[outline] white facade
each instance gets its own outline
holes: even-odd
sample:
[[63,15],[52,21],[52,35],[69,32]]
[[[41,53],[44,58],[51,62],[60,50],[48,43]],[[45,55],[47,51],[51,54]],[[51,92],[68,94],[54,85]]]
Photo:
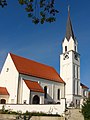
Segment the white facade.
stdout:
[[78,44],[76,40],[73,40],[72,35],[69,40],[69,42],[65,36],[65,38],[62,44],[63,53],[67,52],[65,50],[65,46],[67,46],[67,51],[71,51],[72,50],[78,52],[77,46]]
[[[71,105],[69,104],[73,101],[75,105],[77,101],[80,102],[80,57],[79,53],[76,52],[74,48],[75,48],[75,45],[77,49],[77,46],[72,38],[70,38],[69,42],[65,37],[65,39],[62,44],[63,52],[64,53],[60,55],[60,74],[63,79],[66,83],[66,89],[65,96],[66,94],[65,98],[66,96],[67,105]],[[65,46],[67,46],[67,50],[65,53]]]
[[65,93],[64,95],[65,91],[64,93],[65,85],[64,84],[52,81],[50,81],[48,80],[35,77],[33,77],[25,75],[20,74],[20,78],[23,79],[27,79],[33,81],[39,81],[37,82],[41,85],[39,86],[42,86],[43,90],[46,85],[47,87],[47,100],[46,98],[44,102],[43,100],[44,98],[43,97],[41,98],[43,102],[42,105],[45,101],[46,104],[51,103],[56,103],[61,101],[59,99],[58,101],[57,94],[58,89],[60,89],[60,99],[63,98],[65,98]]
[[[16,68],[14,63],[9,53],[8,55],[5,62],[1,72],[0,79],[0,84],[2,87],[6,87],[10,95],[9,94],[7,101],[6,99],[6,103],[13,104],[33,104],[33,99],[36,94],[38,96],[40,100],[39,104],[60,103],[61,103],[61,98],[65,98],[65,93],[64,88],[65,90],[65,84],[63,83],[56,82],[46,79],[39,78],[35,77],[22,74],[20,74],[17,70],[17,68]],[[35,81],[39,83],[43,90],[44,90],[45,85],[47,88],[47,98],[44,98],[44,93],[32,91],[28,88],[24,81],[25,80]],[[61,91],[59,93],[60,99],[58,99],[58,89]]]
[[78,44],[73,32],[70,16],[70,11],[68,11],[68,17],[66,31],[66,35],[62,43],[62,54],[60,56],[60,75],[62,78],[66,83],[65,95],[66,99],[67,106],[70,106],[73,101],[74,106],[78,106],[76,105],[80,104],[81,95],[80,94],[80,54],[78,52]]
[[82,104],[89,98],[89,90],[88,92],[89,88],[81,83],[80,88],[80,93],[82,97],[80,103],[82,108]]
[[17,89],[18,85],[17,87],[18,84],[19,74],[11,58],[10,54],[9,53],[5,62],[1,71],[0,80],[0,86],[5,87],[6,87],[10,95],[8,101],[8,103],[15,104],[13,103],[17,103]]

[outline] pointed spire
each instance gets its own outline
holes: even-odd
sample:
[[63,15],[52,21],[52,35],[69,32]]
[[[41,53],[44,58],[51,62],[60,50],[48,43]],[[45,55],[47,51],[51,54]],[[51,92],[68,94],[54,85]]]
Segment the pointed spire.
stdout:
[[75,40],[74,33],[72,27],[72,25],[70,17],[70,6],[68,6],[68,16],[66,29],[66,37],[68,41],[72,35],[73,40],[74,38]]

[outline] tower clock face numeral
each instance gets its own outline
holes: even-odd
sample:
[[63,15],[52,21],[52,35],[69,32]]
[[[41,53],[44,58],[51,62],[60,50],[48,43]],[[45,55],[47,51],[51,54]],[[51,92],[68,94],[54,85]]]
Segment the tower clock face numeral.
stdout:
[[69,58],[69,53],[67,51],[65,54],[64,52],[63,59],[65,60]]

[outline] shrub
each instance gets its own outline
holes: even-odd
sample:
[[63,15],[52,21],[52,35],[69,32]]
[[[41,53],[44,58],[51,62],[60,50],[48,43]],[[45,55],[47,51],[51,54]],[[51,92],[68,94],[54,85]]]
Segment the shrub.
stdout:
[[53,116],[60,117],[60,115],[56,114],[48,114],[41,112],[31,112],[25,111],[27,112],[23,113],[23,115],[27,115],[34,116]]
[[83,104],[82,109],[82,113],[84,117],[84,120],[90,120],[90,98]]

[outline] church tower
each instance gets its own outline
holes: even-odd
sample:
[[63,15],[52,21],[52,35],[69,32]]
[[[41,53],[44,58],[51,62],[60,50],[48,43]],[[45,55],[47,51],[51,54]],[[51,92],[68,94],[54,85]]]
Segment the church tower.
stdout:
[[62,54],[60,56],[60,75],[66,83],[65,93],[66,101],[67,106],[71,106],[73,102],[74,104],[74,106],[78,106],[80,103],[81,96],[80,95],[80,54],[78,52],[78,44],[74,34],[71,21],[70,16],[70,10],[68,7],[68,16],[66,28],[66,34],[64,40],[62,42]]

